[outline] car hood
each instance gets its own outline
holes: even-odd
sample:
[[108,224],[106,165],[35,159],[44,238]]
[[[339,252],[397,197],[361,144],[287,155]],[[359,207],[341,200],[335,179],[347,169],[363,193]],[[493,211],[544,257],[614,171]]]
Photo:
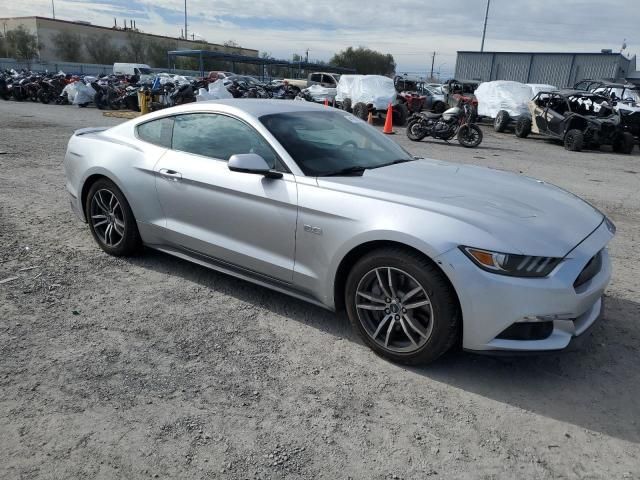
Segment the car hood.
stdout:
[[[546,256],[564,256],[598,227],[603,220],[603,215],[588,203],[561,188],[529,177],[483,167],[455,164],[432,160],[421,159],[414,161],[365,171],[362,176],[332,177],[318,177],[319,186],[399,203],[456,219],[472,225],[490,234],[501,242],[512,246],[510,253]],[[473,245],[473,239],[467,239],[468,243],[480,248],[484,245]]]

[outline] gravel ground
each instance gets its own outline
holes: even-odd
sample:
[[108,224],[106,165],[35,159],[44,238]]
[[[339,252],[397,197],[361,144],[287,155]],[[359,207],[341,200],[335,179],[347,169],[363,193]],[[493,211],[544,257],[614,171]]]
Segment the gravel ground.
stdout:
[[84,479],[88,478],[301,479],[455,479],[640,478],[640,325],[640,194],[640,154],[616,155],[608,151],[575,154],[542,139],[520,140],[484,127],[485,139],[481,148],[470,150],[436,141],[408,142],[401,128],[394,138],[416,154],[515,171],[550,181],[581,195],[611,216],[619,228],[611,249],[615,271],[607,296],[607,313],[578,351],[535,357],[497,358],[452,352],[430,367],[402,368],[378,358],[352,334],[346,321],[324,310],[151,250],[136,259],[114,259],[105,254],[94,244],[87,227],[74,218],[68,208],[61,165],[67,141],[75,128],[119,123],[94,110],[0,101],[0,478]]

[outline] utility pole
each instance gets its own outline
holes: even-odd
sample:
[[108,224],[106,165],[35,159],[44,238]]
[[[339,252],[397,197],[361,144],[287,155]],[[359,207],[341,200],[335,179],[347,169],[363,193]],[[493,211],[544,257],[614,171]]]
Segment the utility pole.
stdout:
[[488,17],[490,5],[490,0],[487,0],[486,10],[485,15],[483,30],[480,53],[484,51],[484,47],[486,31]]
[[184,0],[184,37],[187,41],[188,40],[187,25],[187,0]]
[[55,19],[55,9],[54,0],[51,0],[52,8],[52,14],[54,21]]
[[305,63],[308,63],[309,59],[309,50],[307,47],[306,52],[306,58]]
[[435,50],[432,55],[431,70],[429,80],[430,82],[433,77],[434,69],[434,65],[436,54]]

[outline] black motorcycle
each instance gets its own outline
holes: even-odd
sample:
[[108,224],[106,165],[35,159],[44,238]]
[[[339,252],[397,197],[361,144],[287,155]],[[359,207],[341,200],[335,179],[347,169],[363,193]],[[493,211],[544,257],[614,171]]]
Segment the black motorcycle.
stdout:
[[463,147],[472,148],[479,146],[483,139],[483,135],[480,128],[469,120],[473,113],[469,105],[464,104],[460,107],[453,107],[440,114],[425,112],[414,113],[409,119],[406,129],[407,137],[413,141],[420,141],[428,136],[446,141],[450,140],[457,134],[458,141]]

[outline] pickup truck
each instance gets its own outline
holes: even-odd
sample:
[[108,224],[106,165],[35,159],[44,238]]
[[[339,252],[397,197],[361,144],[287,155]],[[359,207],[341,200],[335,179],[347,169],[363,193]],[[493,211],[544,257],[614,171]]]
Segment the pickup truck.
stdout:
[[319,85],[328,88],[336,88],[340,77],[339,74],[320,72],[315,72],[309,74],[307,79],[284,79],[290,86],[295,87],[301,90],[314,85]]

